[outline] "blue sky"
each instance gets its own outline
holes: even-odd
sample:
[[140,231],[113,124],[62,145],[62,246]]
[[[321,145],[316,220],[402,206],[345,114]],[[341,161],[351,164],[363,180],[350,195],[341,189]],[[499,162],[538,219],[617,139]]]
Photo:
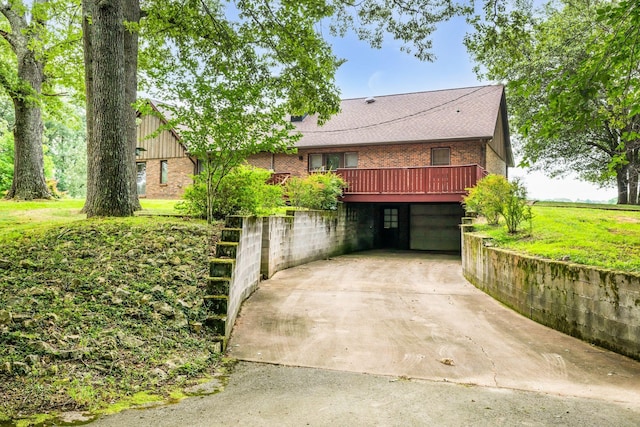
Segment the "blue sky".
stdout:
[[[342,39],[332,39],[335,56],[348,60],[338,71],[336,78],[342,98],[351,98],[474,86],[494,83],[478,80],[473,70],[473,65],[462,42],[464,35],[468,28],[463,18],[458,18],[440,25],[433,38],[433,51],[437,57],[434,63],[422,62],[411,55],[400,51],[400,43],[389,39],[380,50],[374,49],[351,34]],[[566,198],[572,200],[608,200],[617,196],[615,188],[600,189],[596,186],[570,178],[548,179],[544,174],[515,168],[510,170],[509,175],[522,177],[528,190],[530,198],[539,199]]]

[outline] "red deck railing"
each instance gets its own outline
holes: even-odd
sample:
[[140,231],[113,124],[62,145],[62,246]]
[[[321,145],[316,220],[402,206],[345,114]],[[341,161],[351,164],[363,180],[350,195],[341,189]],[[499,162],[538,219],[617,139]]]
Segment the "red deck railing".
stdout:
[[273,185],[284,185],[291,175],[290,173],[272,173],[271,177],[267,180],[267,183]]
[[461,166],[439,166],[396,168],[359,169],[338,169],[337,171],[349,185],[344,194],[345,201],[360,201],[393,200],[400,201],[403,196],[407,201],[452,200],[461,200],[462,196],[466,194],[466,189],[474,186],[486,173],[484,169],[477,165],[465,165]]

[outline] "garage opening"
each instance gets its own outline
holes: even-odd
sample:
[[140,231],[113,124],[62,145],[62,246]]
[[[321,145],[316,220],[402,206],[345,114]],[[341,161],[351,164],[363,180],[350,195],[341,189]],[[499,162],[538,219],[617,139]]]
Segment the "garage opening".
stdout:
[[460,203],[436,203],[434,204],[414,204],[410,205],[409,228],[409,248],[413,250],[421,250],[455,252],[460,252],[461,242],[461,238],[459,225],[464,214],[464,211]]

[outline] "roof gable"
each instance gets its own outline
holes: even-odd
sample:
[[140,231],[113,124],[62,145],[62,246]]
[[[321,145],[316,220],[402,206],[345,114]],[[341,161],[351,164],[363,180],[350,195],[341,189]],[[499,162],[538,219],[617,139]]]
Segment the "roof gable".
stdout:
[[457,140],[484,138],[493,138],[498,117],[501,112],[501,102],[504,92],[503,86],[497,85],[392,95],[376,97],[373,103],[370,98],[361,98],[342,100],[341,111],[321,127],[317,126],[317,116],[310,116],[301,122],[294,122],[295,127],[303,134],[296,147],[320,147],[428,141]]

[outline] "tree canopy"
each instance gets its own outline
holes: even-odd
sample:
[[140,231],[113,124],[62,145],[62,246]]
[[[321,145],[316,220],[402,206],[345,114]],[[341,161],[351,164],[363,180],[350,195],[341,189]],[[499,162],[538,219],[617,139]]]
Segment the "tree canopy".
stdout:
[[7,196],[23,199],[45,198],[50,196],[44,177],[44,158],[42,145],[43,127],[42,108],[53,111],[59,106],[60,86],[76,90],[81,80],[75,79],[77,66],[74,45],[79,39],[79,28],[74,23],[74,10],[78,4],[68,0],[38,0],[31,2],[15,0],[0,2],[0,45],[4,46],[0,51],[0,88],[13,100],[15,121],[13,125],[14,163],[12,184]]
[[476,70],[481,77],[506,82],[510,108],[511,122],[516,134],[523,166],[541,169],[554,176],[574,172],[584,180],[603,185],[617,183],[620,203],[637,203],[637,129],[640,117],[633,106],[638,105],[639,56],[636,48],[639,33],[636,23],[639,6],[630,2],[611,3],[603,0],[561,0],[548,4],[538,11],[525,2],[495,3],[493,8],[485,8],[484,16],[471,19],[475,32],[467,36],[465,43],[478,65]]
[[[423,60],[433,60],[431,36],[437,24],[458,15],[470,15],[473,11],[469,3],[450,0],[366,0],[355,3],[342,0],[257,1],[179,0],[84,0],[84,26],[87,100],[88,164],[88,214],[129,215],[136,209],[134,170],[135,112],[130,106],[135,100],[138,75],[149,95],[168,101],[169,123],[178,127],[190,152],[205,161],[213,172],[228,170],[254,152],[288,150],[295,140],[285,119],[288,114],[318,113],[321,122],[335,113],[339,105],[339,91],[333,79],[342,60],[334,56],[322,35],[325,28],[337,36],[351,30],[378,48],[387,36],[402,41],[404,50]],[[620,203],[637,202],[638,155],[638,31],[639,6],[629,0],[613,2],[602,0],[557,0],[537,10],[524,0],[483,0],[484,16],[470,19],[476,31],[465,39],[482,77],[507,83],[512,119],[519,141],[523,164],[558,175],[572,170],[585,180],[605,185],[617,181]],[[29,53],[41,61],[42,79],[28,88],[16,73],[20,61],[3,51],[0,80],[9,95],[19,87],[27,91],[15,99],[28,100],[29,108],[41,105],[42,93],[54,93],[60,87],[78,87],[71,83],[80,71],[77,50],[64,50],[79,37],[80,28],[76,21],[78,1],[70,0],[40,0],[33,3],[28,15],[26,4],[19,0],[3,2],[2,37],[13,48],[17,34],[30,35]],[[7,13],[17,14],[31,30],[16,31]],[[21,125],[35,131],[17,140],[34,139],[39,132],[36,117],[31,125]],[[99,208],[96,201],[121,200],[121,206]],[[138,33],[141,38],[140,64],[138,68]],[[48,73],[48,69],[76,71]],[[106,24],[104,12],[113,12]],[[111,129],[95,125],[111,123]],[[126,170],[116,166],[124,161]],[[106,108],[120,111],[107,114]]]

